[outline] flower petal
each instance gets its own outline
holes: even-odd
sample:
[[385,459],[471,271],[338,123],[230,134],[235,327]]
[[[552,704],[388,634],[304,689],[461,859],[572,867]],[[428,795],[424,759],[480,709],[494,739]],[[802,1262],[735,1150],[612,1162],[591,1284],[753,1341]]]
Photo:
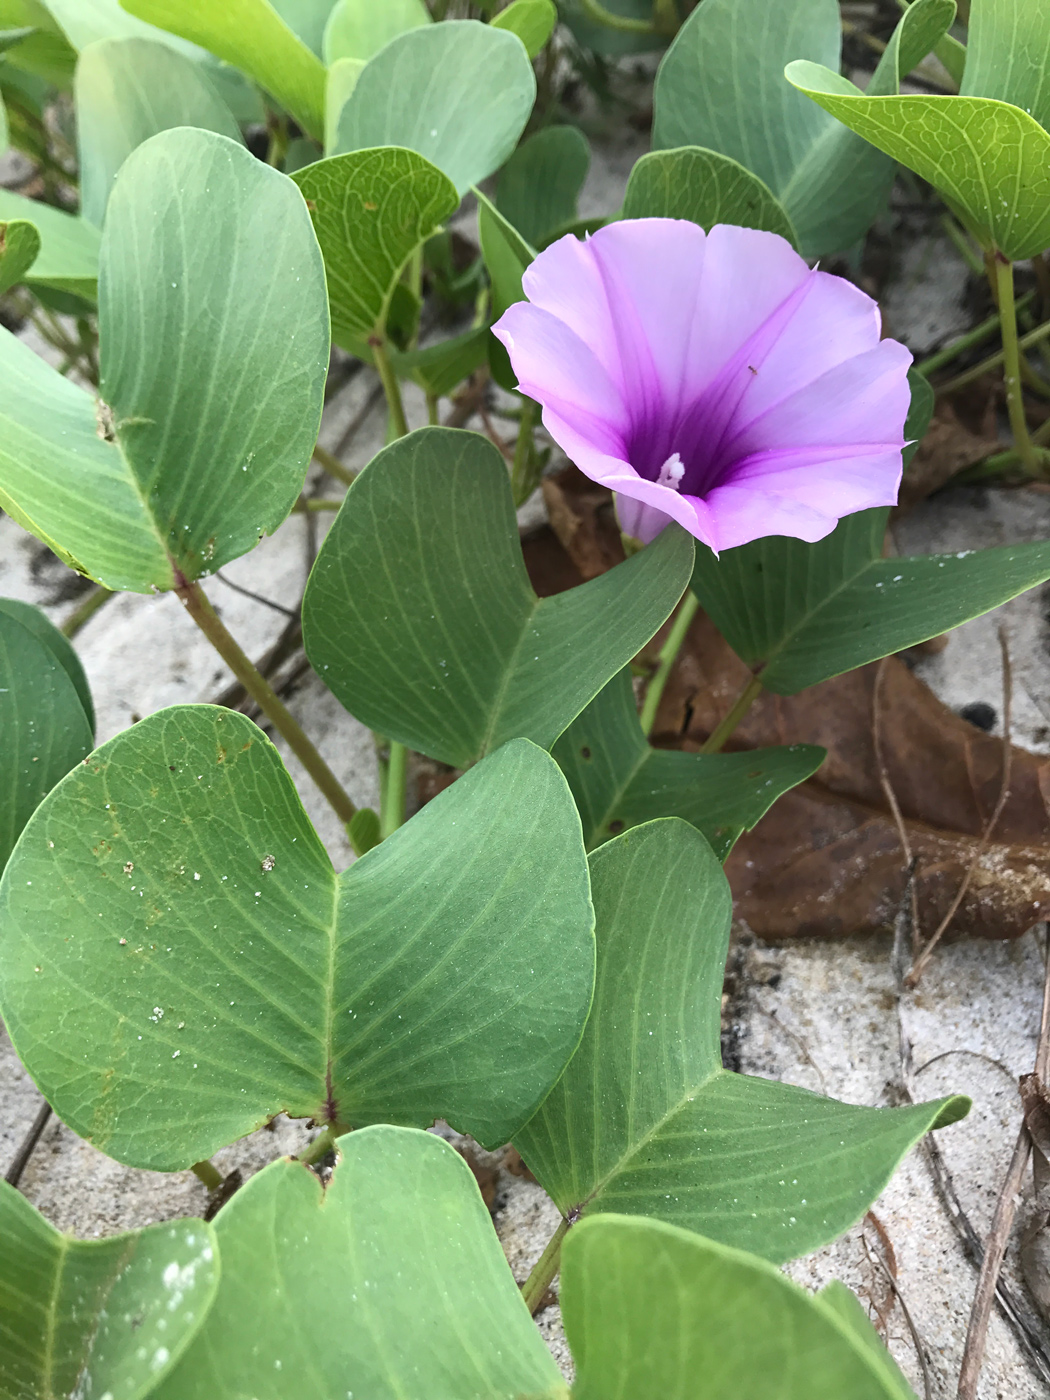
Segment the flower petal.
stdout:
[[803,503],[790,495],[750,489],[746,486],[732,485],[714,488],[707,500],[715,526],[715,540],[710,544],[716,553],[773,535],[789,536],[813,543],[827,536],[838,524],[838,516],[827,514]]

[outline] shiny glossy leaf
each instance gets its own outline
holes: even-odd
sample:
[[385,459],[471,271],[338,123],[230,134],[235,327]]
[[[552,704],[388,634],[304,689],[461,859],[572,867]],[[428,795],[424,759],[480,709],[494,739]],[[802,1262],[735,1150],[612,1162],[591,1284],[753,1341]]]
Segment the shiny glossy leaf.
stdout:
[[565,1064],[581,1033],[593,986],[592,910],[578,817],[563,777],[549,756],[529,743],[510,744],[468,773],[385,841],[337,877],[274,748],[246,717],[209,706],[183,706],[154,714],[103,746],[50,794],[30,822],[0,886],[0,1009],[18,1053],[48,1100],[73,1129],[122,1162],[164,1170],[186,1167],[283,1112],[350,1127],[380,1121],[426,1126],[439,1116],[495,1148],[529,1115]]
[[550,598],[539,600],[530,585],[519,545],[507,468],[498,451],[481,436],[453,429],[427,427],[387,447],[355,480],[320,552],[308,583],[303,610],[304,641],[312,664],[342,704],[371,728],[445,762],[463,767],[512,738],[523,736],[547,748],[604,685],[658,629],[680,596],[692,551],[692,539],[679,529],[664,531],[653,546],[596,580]]

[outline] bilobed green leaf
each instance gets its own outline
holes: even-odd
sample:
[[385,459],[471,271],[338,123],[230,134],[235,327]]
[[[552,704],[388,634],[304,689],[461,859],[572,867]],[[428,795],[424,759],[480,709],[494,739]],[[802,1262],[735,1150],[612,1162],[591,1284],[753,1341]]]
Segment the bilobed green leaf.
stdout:
[[531,112],[537,90],[532,66],[517,36],[470,19],[417,27],[394,38],[369,61],[342,111],[337,127],[337,154],[388,145],[406,147],[426,157],[452,180],[461,195],[499,168],[514,149]]
[[[734,159],[760,179],[784,208],[805,256],[817,256],[847,248],[864,234],[884,203],[894,176],[893,164],[877,150],[802,102],[783,75],[786,59],[806,60],[838,71],[842,33],[836,0],[784,0],[772,6],[764,0],[705,0],[686,21],[661,64],[655,87],[654,149],[700,146]],[[920,0],[901,21],[914,29],[912,39],[903,43],[909,57],[927,31],[929,0]],[[896,46],[878,75],[896,92]],[[938,22],[948,23],[941,0],[932,0]]]
[[512,1400],[550,1390],[568,1396],[557,1369],[522,1300],[469,1167],[453,1148],[432,1134],[378,1125],[338,1140],[339,1159],[326,1188],[308,1168],[289,1158],[273,1163],[244,1186],[215,1219],[223,1269],[218,1298],[194,1346],[156,1394],[156,1400],[209,1400],[222,1396],[251,1396],[258,1400],[283,1400],[305,1382],[312,1400],[344,1400],[349,1394],[371,1400]]
[[984,246],[997,248],[1011,261],[1033,257],[1050,244],[1050,136],[1030,115],[1004,102],[973,97],[881,96],[869,97],[835,72],[811,62],[792,62],[785,71],[790,82],[845,125],[934,184]]
[[8,389],[0,415],[0,505],[70,564],[110,587],[146,592],[199,576],[246,552],[284,520],[298,495],[317,435],[329,350],[329,322],[323,264],[303,200],[291,181],[252,158],[242,146],[211,132],[181,128],[153,137],[128,157],[110,199],[102,243],[99,314],[101,375],[100,402],[58,374],[6,331],[0,332],[0,372]]
[[898,95],[901,82],[922,59],[936,48],[955,19],[957,0],[910,0],[894,31],[867,87],[870,95]]
[[331,13],[324,37],[324,57],[329,66],[339,59],[349,58],[367,62],[388,43],[402,33],[431,23],[431,16],[423,0],[384,0],[378,5],[375,0],[339,0]]
[[379,1121],[426,1126],[439,1116],[494,1148],[530,1115],[566,1062],[581,1033],[593,986],[593,916],[578,816],[562,775],[546,753],[522,741],[493,754],[337,878],[275,750],[249,719],[214,707],[186,706],[160,712],[111,740],[53,790],[27,826],[0,886],[0,1007],[21,1059],[57,1112],[73,1129],[118,1160],[164,1170],[187,1167],[282,1112],[350,1127]]
[[612,679],[562,735],[550,751],[565,774],[581,817],[588,850],[630,828],[658,817],[680,816],[702,833],[723,862],[743,831],[751,829],[782,794],[811,776],[824,760],[825,750],[815,746],[772,747],[740,753],[702,755],[651,748],[641,730],[628,667]]
[[7,223],[29,222],[38,230],[41,246],[27,279],[29,283],[75,294],[90,300],[96,299],[100,237],[98,229],[86,221],[53,207],[0,188],[0,221]]
[[[536,252],[508,220],[480,191],[476,190],[480,247],[491,286],[491,312],[493,321],[497,320],[509,306],[524,298],[522,279],[525,270],[536,256]],[[518,382],[505,347],[491,333],[488,341],[491,372],[498,384],[508,390],[516,390]]]
[[960,90],[962,96],[994,98],[1020,108],[1044,128],[1050,127],[1050,31],[1040,7],[1027,0],[974,0],[968,20],[966,60]]
[[2,870],[24,826],[48,791],[92,750],[92,726],[75,683],[41,631],[45,628],[55,631],[40,614],[29,617],[35,610],[0,599],[0,758],[0,866]]
[[27,220],[0,221],[0,296],[24,280],[39,255],[41,244],[40,234],[36,226]]
[[0,1396],[4,1400],[79,1400],[90,1395],[101,1400],[141,1400],[170,1372],[203,1323],[217,1291],[220,1270],[212,1227],[200,1220],[179,1220],[104,1239],[80,1241],[57,1232],[16,1189],[0,1181]]
[[732,898],[720,864],[697,830],[673,818],[641,826],[598,849],[590,858],[598,956],[594,1002],[579,1049],[534,1118],[513,1139],[527,1165],[567,1218],[616,1211],[660,1218],[779,1262],[808,1252],[833,1239],[856,1221],[879,1194],[904,1154],[928,1129],[955,1121],[968,1111],[968,1099],[888,1109],[849,1106],[789,1085],[724,1071],[720,1055],[721,1002]]
[[916,1400],[855,1298],[855,1313],[848,1323],[826,1289],[814,1298],[765,1261],[666,1224],[614,1216],[588,1220],[571,1231],[563,1246],[561,1296],[563,1319],[576,1366],[575,1400],[605,1400],[618,1395],[637,1400],[867,1400]]
[[458,208],[459,195],[447,176],[414,151],[388,147],[332,157],[304,168],[293,176],[307,203],[325,262],[334,338],[361,337],[383,333],[390,301],[407,258]]
[[590,150],[587,140],[578,128],[564,125],[547,127],[525,140],[511,156],[500,173],[496,203],[499,211],[529,244],[537,245],[558,228],[572,222],[577,217],[577,201],[587,175],[590,162]]
[[72,643],[39,609],[28,603],[16,599],[0,598],[0,612],[12,617],[36,637],[52,654],[66,673],[76,691],[92,732],[95,725],[95,715],[89,684],[81,661]]
[[314,139],[321,140],[324,133],[325,68],[318,57],[301,41],[268,0],[224,0],[220,5],[211,0],[122,0],[125,9],[139,18],[189,40],[243,70],[276,98]]
[[549,40],[557,22],[557,10],[552,0],[512,0],[511,4],[492,17],[491,27],[504,29],[517,35],[523,43],[530,58],[537,57]]
[[203,66],[163,43],[146,38],[107,39],[88,45],[80,54],[74,84],[80,164],[81,216],[101,227],[115,177],[132,150],[157,133],[181,126],[204,128],[240,142],[240,128],[208,77]]
[[518,541],[507,467],[495,447],[479,435],[446,428],[423,428],[386,448],[355,480],[317,558],[303,602],[304,639],[311,663],[342,704],[372,729],[459,768],[520,735],[548,748],[608,680],[651,638],[678,600],[692,553],[692,540],[684,531],[668,529],[648,549],[597,579],[548,599],[538,599],[529,582]]
[[135,17],[124,8],[119,0],[43,0],[49,10],[74,49],[81,51],[90,44],[104,39],[119,38],[142,38],[164,43],[188,56],[200,58],[203,54],[200,48],[175,35]]
[[650,153],[635,163],[628,181],[621,217],[626,219],[652,217],[687,219],[709,231],[715,224],[725,223],[775,232],[798,247],[797,238],[785,210],[761,180],[730,157],[694,146]]
[[391,360],[396,373],[401,377],[413,379],[427,394],[438,397],[448,394],[484,362],[487,354],[489,333],[486,327],[482,326],[451,338],[417,350],[404,352],[391,351]]
[[692,588],[726,640],[743,660],[758,668],[765,688],[786,695],[926,640],[986,612],[1050,578],[1050,543],[1036,543],[940,555],[882,558],[882,544],[889,512],[875,509],[849,516],[827,537],[813,545],[784,537],[771,537],[722,553],[718,561],[706,547],[698,547]]

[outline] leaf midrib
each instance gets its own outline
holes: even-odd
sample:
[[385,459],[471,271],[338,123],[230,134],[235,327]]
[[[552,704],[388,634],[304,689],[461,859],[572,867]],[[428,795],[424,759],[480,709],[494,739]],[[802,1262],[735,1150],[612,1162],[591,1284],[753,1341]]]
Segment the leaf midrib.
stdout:
[[856,585],[863,575],[879,563],[878,559],[870,556],[854,573],[846,577],[831,591],[823,595],[818,604],[802,614],[790,630],[783,635],[778,643],[762,660],[762,664],[757,673],[760,680],[763,672],[769,669],[775,660],[779,659],[799,633],[817,617],[841,594]]
[[519,636],[507,658],[502,679],[493,698],[489,721],[483,736],[477,758],[484,757],[489,751],[503,715],[505,701],[513,679],[517,676],[519,659],[526,636],[545,600],[534,594],[528,613],[524,618]]

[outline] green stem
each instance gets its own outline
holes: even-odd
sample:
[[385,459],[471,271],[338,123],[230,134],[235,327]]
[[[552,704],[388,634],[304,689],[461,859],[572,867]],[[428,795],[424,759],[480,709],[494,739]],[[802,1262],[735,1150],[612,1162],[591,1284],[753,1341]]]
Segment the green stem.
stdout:
[[358,472],[347,467],[332,454],[318,444],[314,446],[313,457],[324,469],[328,475],[348,486],[353,484]]
[[340,499],[330,498],[300,497],[292,507],[292,513],[303,514],[317,512],[338,511],[344,502]]
[[226,628],[198,583],[184,580],[175,592],[191,617],[276,729],[281,734],[343,823],[348,826],[357,809],[314,745],[279,697]]
[[395,741],[390,741],[386,770],[386,779],[382,786],[380,814],[380,840],[385,839],[404,824],[406,811],[407,767],[407,751],[405,746]]
[[[1000,319],[997,312],[957,339],[914,366],[917,373],[927,376],[954,360],[962,353],[986,340],[999,328]],[[1028,293],[1017,302],[1016,308],[1019,312],[1033,300],[1033,293]]]
[[438,426],[440,421],[439,418],[439,399],[437,395],[427,393],[426,400],[428,415],[428,424],[432,426]]
[[740,694],[729,711],[702,746],[700,752],[704,754],[719,753],[744,718],[763,689],[760,677],[755,674]]
[[620,16],[609,11],[597,0],[580,0],[581,9],[591,19],[612,29],[624,32],[650,34],[657,32],[656,25],[649,21]]
[[[936,393],[941,394],[949,394],[957,391],[1003,363],[1005,356],[1005,348],[987,357],[974,366],[942,384],[936,386]],[[1046,321],[1018,339],[1017,344],[1019,351],[1023,351],[1050,337],[1050,321]]]
[[1004,377],[1009,420],[1015,448],[1026,470],[1035,478],[1044,475],[1040,456],[1029,436],[1023,397],[1014,295],[1013,263],[996,253],[994,260],[995,286],[1002,325]]
[[205,1186],[210,1193],[217,1190],[223,1185],[225,1178],[218,1170],[210,1160],[204,1160],[193,1165],[191,1170]]
[[979,276],[983,274],[985,270],[984,264],[972,241],[966,232],[950,214],[944,214],[940,221],[943,229],[971,271]]
[[95,613],[114,595],[114,591],[98,584],[85,597],[67,618],[60,629],[67,638],[72,639],[86,624]]
[[339,1126],[329,1123],[300,1156],[298,1160],[307,1165],[311,1165],[319,1161],[329,1152],[335,1149]]
[[532,1315],[536,1314],[559,1268],[561,1247],[569,1228],[569,1222],[563,1218],[553,1236],[522,1286],[522,1296]]
[[695,594],[690,590],[687,591],[658,657],[658,664],[647,689],[640,717],[643,732],[647,735],[651,732],[665,687],[690,626],[699,608],[699,602]]
[[522,506],[536,487],[530,467],[533,450],[533,427],[535,415],[536,403],[527,397],[522,399],[522,408],[511,473],[511,480],[513,497],[516,508]]
[[385,340],[374,336],[369,342],[373,352],[374,362],[382,384],[387,401],[393,438],[405,436],[409,431],[405,414],[399,383],[390,361]]

